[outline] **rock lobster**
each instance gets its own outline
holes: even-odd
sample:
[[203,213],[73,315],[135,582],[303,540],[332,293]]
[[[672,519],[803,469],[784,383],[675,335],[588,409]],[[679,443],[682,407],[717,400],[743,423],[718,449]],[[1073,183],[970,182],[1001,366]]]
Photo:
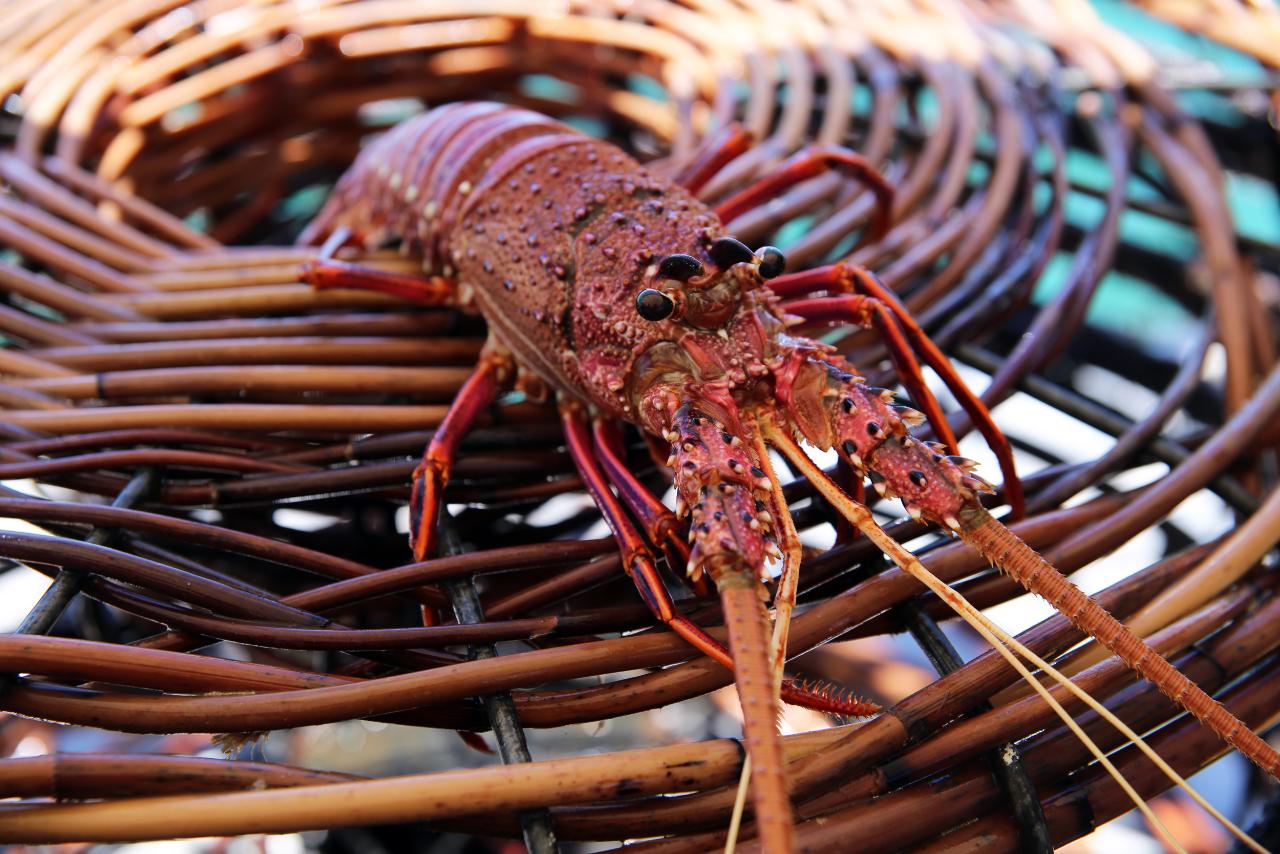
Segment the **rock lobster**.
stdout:
[[[535,399],[557,398],[569,452],[622,549],[624,564],[653,613],[698,649],[733,669],[743,709],[756,825],[764,851],[791,851],[794,832],[776,720],[777,698],[855,714],[875,709],[780,677],[801,547],[769,459],[769,447],[783,454],[836,510],[910,571],[925,572],[906,551],[884,535],[866,510],[811,461],[799,443],[837,451],[856,473],[855,495],[867,475],[881,496],[901,499],[911,515],[951,531],[1057,609],[1273,776],[1280,772],[1280,755],[996,521],[978,499],[991,489],[955,451],[955,437],[922,376],[913,351],[939,373],[996,452],[1004,475],[1004,498],[1018,515],[1022,499],[1007,443],[982,405],[902,307],[868,272],[845,263],[786,275],[784,255],[774,247],[753,250],[724,232],[723,224],[821,172],[836,169],[865,184],[877,197],[873,236],[885,233],[891,215],[893,188],[859,155],[837,146],[811,149],[794,156],[769,176],[709,208],[694,195],[751,141],[728,127],[671,180],[645,168],[621,150],[536,113],[493,103],[448,104],[400,124],[362,151],[299,241],[324,246],[323,258],[345,243],[371,247],[395,240],[423,261],[423,277],[376,271],[333,260],[316,261],[303,276],[317,287],[360,287],[482,313],[490,335],[479,362],[435,433],[414,476],[410,536],[417,560],[433,553],[438,510],[460,440],[479,413],[512,383]],[[848,322],[877,329],[885,339],[903,382],[925,414],[894,403],[892,392],[868,387],[834,348],[797,334],[806,327]],[[709,577],[721,596],[729,649],[674,608],[657,571],[657,554],[685,567],[695,584]],[[674,516],[626,469],[621,448],[618,422],[627,421],[667,446],[678,501]],[[784,561],[771,639],[763,582],[769,557]],[[914,438],[908,428],[928,420],[940,443]]]

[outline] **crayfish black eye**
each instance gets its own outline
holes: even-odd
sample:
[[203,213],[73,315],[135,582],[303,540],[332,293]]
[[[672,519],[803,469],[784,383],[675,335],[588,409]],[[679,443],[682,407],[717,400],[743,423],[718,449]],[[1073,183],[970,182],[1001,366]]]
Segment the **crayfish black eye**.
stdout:
[[672,299],[661,291],[647,287],[636,296],[636,308],[641,317],[650,321],[659,321],[667,318],[673,313],[674,303]]
[[717,240],[711,245],[710,256],[718,267],[723,270],[739,263],[749,262],[754,259],[754,253],[743,243],[733,238],[725,237]]
[[705,271],[702,263],[692,256],[685,254],[673,254],[665,258],[660,262],[658,272],[661,277],[678,281],[686,282],[693,277],[704,275]]
[[782,252],[777,247],[765,246],[758,253],[760,260],[758,271],[761,277],[765,279],[772,279],[782,274],[785,270],[786,259]]

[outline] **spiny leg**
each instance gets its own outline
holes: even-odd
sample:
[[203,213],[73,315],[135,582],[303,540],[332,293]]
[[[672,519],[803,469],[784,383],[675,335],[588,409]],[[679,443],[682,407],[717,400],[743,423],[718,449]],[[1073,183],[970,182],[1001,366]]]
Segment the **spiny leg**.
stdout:
[[[861,301],[876,300],[887,315],[883,323],[892,321],[929,366],[933,368],[967,413],[997,457],[1004,481],[1005,497],[1010,506],[1012,519],[1022,518],[1024,505],[1023,490],[1015,468],[1010,443],[996,425],[986,405],[973,393],[959,376],[944,353],[937,347],[896,297],[868,271],[856,265],[840,263],[824,267],[776,277],[767,282],[770,289],[787,301],[782,304],[787,311],[811,319],[838,318],[843,310],[838,301],[856,296]],[[885,340],[902,376],[904,363],[914,367],[914,375],[918,377],[918,365],[908,348],[896,336]],[[954,439],[945,439],[951,433],[949,425],[945,434],[939,430],[938,437],[955,452]],[[798,297],[824,291],[835,296],[804,299]],[[932,397],[922,398],[912,389],[923,407]],[[937,426],[934,414],[925,409],[930,421]]]
[[597,458],[611,483],[627,506],[644,527],[649,543],[663,552],[672,568],[678,571],[688,565],[689,549],[683,538],[682,527],[675,515],[662,504],[627,468],[622,458],[622,438],[617,422],[596,417],[592,422],[592,431]]
[[[792,815],[784,778],[781,748],[774,724],[776,709],[774,682],[767,661],[766,616],[758,594],[759,584],[751,570],[734,572],[726,565],[716,565],[710,574],[720,588],[723,612],[734,657],[730,658],[722,647],[683,616],[678,616],[665,591],[644,543],[625,517],[622,508],[607,487],[604,475],[589,448],[585,417],[576,405],[568,404],[561,408],[568,447],[588,488],[619,543],[628,570],[649,607],[687,641],[733,670],[743,711],[744,740],[752,760],[756,819],[767,851],[780,853],[793,851]],[[701,573],[707,556],[698,530],[703,502],[699,494],[694,526],[696,564],[691,560],[690,571]],[[680,443],[691,451],[701,440],[691,436]],[[677,468],[677,492],[681,490],[681,469]],[[723,521],[723,511],[711,511]]]
[[[585,415],[572,404],[563,406],[561,416],[569,452],[583,480],[618,542],[625,568],[645,603],[657,619],[668,625],[674,632],[701,652],[733,672],[734,662],[727,648],[677,610],[661,579],[648,546],[617,499],[609,489],[608,480],[595,457]],[[786,702],[823,712],[854,717],[866,717],[878,712],[880,707],[827,685],[817,684],[812,685],[787,677],[782,682],[782,697]]]
[[424,561],[435,552],[438,514],[454,460],[463,439],[481,411],[492,404],[498,393],[508,380],[512,371],[510,356],[487,351],[481,358],[475,370],[464,383],[432,437],[413,475],[410,509],[410,535],[415,561]]
[[305,261],[300,267],[298,280],[312,285],[315,289],[352,289],[373,291],[401,297],[424,305],[435,306],[449,305],[455,302],[457,295],[457,285],[455,281],[440,277],[427,277],[398,273],[370,268],[331,259]]
[[[415,560],[423,561],[434,553],[438,512],[453,461],[464,436],[481,410],[492,403],[501,387],[507,382],[512,366],[510,358],[489,349],[481,358],[475,370],[463,384],[434,434],[414,472],[410,503],[410,538]],[[325,258],[302,263],[299,274],[300,280],[318,289],[342,288],[374,291],[402,297],[424,305],[448,305],[456,299],[456,282],[438,277],[427,278],[364,267]],[[434,611],[423,605],[424,624],[431,625],[436,621]]]
[[857,153],[839,146],[819,146],[803,150],[785,161],[775,172],[727,199],[715,207],[715,212],[721,221],[727,224],[749,210],[774,199],[777,195],[802,182],[831,170],[837,170],[853,177],[868,187],[877,199],[877,214],[871,237],[878,240],[888,232],[891,223],[894,189],[871,163]]
[[706,655],[732,670],[733,660],[725,647],[677,610],[660,577],[648,546],[609,487],[608,480],[595,455],[585,416],[580,407],[570,403],[561,406],[561,419],[569,452],[587,488],[617,541],[625,570],[632,579],[646,605],[654,615],[682,638]]

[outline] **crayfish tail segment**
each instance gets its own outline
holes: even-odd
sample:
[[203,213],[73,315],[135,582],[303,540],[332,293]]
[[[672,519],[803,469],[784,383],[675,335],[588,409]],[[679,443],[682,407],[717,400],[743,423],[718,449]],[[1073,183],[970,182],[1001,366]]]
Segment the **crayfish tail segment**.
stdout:
[[994,565],[1027,589],[1050,602],[1079,629],[1094,638],[1176,703],[1194,716],[1274,779],[1280,780],[1280,754],[1219,703],[1207,694],[1102,607],[1073,584],[1034,550],[978,505],[961,513],[959,531],[961,537]]

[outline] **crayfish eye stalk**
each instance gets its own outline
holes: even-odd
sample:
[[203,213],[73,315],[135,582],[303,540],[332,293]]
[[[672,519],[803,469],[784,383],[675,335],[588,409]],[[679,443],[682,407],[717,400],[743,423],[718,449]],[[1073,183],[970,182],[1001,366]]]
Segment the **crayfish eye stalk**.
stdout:
[[645,320],[656,321],[671,319],[699,329],[720,329],[732,320],[741,306],[743,294],[756,288],[763,281],[782,274],[786,260],[779,249],[769,246],[755,252],[734,237],[721,237],[712,242],[707,249],[710,270],[693,255],[678,253],[665,256],[647,273],[652,287],[645,288],[637,297],[637,311]]

